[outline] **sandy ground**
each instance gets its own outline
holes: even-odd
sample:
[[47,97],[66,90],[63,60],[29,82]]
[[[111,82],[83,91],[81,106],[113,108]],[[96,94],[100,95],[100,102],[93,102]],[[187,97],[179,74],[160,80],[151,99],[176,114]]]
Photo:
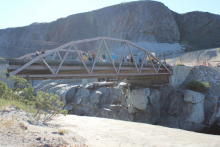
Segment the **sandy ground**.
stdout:
[[75,136],[78,136],[77,135],[70,132],[65,133],[64,135],[58,133],[61,129],[60,125],[45,125],[42,123],[38,121],[37,124],[31,124],[29,115],[25,112],[16,108],[7,106],[4,110],[0,110],[0,147],[84,147],[84,146],[83,142],[80,142],[76,140]]
[[61,127],[73,133],[79,135],[75,138],[85,142],[86,145],[93,147],[140,147],[142,146],[147,147],[151,146],[158,147],[156,146],[163,147],[187,146],[196,147],[194,146],[203,147],[220,147],[220,136],[210,135],[197,133],[178,129],[174,129],[160,126],[153,125],[141,123],[130,122],[117,120],[101,118],[93,117],[82,116],[70,115],[65,116],[61,116],[49,123],[54,124],[61,125]]

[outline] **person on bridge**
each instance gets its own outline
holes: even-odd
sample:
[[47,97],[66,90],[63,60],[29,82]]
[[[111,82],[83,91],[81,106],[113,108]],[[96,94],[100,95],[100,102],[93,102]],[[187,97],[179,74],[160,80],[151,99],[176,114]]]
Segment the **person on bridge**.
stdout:
[[92,59],[94,62],[96,55],[96,54],[93,50],[93,54]]
[[129,53],[127,56],[127,63],[130,63],[130,58],[131,60]]
[[142,61],[141,54],[139,53],[138,58],[140,64]]
[[[44,49],[41,49],[41,54],[44,54],[45,53]],[[45,58],[44,56],[43,58]]]
[[94,61],[94,51],[92,49],[91,54],[92,61]]
[[107,61],[106,60],[106,56],[102,50],[102,54],[103,62]]
[[113,53],[112,52],[111,59],[112,57],[112,62],[114,62],[115,57]]
[[86,57],[86,51],[84,50],[82,54],[84,56],[85,55]]
[[83,55],[83,61],[87,61],[87,59],[86,55]]
[[91,54],[89,50],[87,56],[87,57],[89,61],[92,61]]
[[36,53],[36,57],[39,56],[39,52],[38,51],[34,52]]

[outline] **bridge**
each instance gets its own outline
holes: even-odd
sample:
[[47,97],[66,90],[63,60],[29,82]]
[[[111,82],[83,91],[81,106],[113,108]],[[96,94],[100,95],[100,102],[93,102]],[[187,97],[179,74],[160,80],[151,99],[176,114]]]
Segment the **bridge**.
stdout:
[[[142,76],[163,75],[171,75],[172,73],[169,67],[168,67],[147,50],[127,40],[116,39],[112,38],[104,37],[97,37],[99,38],[94,38],[75,41],[70,42],[54,49],[46,51],[38,56],[33,53],[25,55],[16,59],[6,59],[9,63],[8,71],[10,76],[17,75],[21,77],[33,79],[54,79],[75,78],[112,77]],[[95,58],[91,61],[84,61],[83,56],[83,50],[86,47],[91,49],[86,51],[91,51],[92,46],[89,46],[88,44],[95,41],[98,47],[94,49],[96,54]],[[111,56],[107,41],[115,42],[119,42],[123,47],[120,54],[116,55],[118,59],[112,59]],[[126,62],[126,53],[129,53],[133,59],[133,62]],[[139,64],[139,62],[136,55],[140,52],[142,60]],[[106,54],[106,62],[102,62],[102,53]],[[79,49],[80,45],[82,46],[84,43],[83,49]],[[153,60],[146,60],[149,59],[155,59]],[[87,45],[84,44],[87,43]]]

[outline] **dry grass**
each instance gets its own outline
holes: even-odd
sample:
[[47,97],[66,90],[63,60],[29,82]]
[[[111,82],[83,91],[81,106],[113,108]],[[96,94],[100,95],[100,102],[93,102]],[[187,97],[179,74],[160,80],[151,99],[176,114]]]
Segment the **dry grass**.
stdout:
[[27,126],[22,122],[18,123],[20,124],[20,126],[23,130],[27,130]]
[[68,131],[64,129],[60,129],[59,131],[58,129],[58,134],[62,135],[67,134],[68,134]]
[[77,140],[75,136],[72,137],[73,140]]

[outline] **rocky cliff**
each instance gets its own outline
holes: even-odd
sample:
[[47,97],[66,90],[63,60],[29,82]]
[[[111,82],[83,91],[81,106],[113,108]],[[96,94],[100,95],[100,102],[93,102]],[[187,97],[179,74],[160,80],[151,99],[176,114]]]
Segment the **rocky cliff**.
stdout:
[[217,96],[209,94],[203,94],[188,90],[170,91],[169,87],[164,87],[161,89],[150,88],[122,82],[118,83],[112,82],[100,82],[88,83],[86,86],[79,83],[71,83],[77,81],[70,81],[66,84],[61,84],[65,81],[60,80],[52,81],[48,80],[43,82],[35,88],[36,93],[41,90],[60,95],[62,101],[66,104],[65,108],[72,114],[101,117],[117,119],[129,121],[141,122],[153,124],[199,132],[209,132],[209,128],[216,124],[213,130],[219,129],[220,127],[217,122],[220,117],[220,110],[219,99]]
[[191,50],[198,49],[206,49],[211,48],[220,47],[220,35],[219,37],[220,31],[220,16],[206,12],[202,12],[196,11],[194,12],[187,13],[185,14],[181,14],[173,13],[176,21],[179,28],[180,36],[180,42],[186,45],[187,45],[191,46],[187,49]]
[[152,51],[163,53],[169,51],[179,51],[182,49],[178,41],[184,40],[190,44],[195,44],[201,48],[219,47],[219,36],[218,38],[220,23],[220,16],[201,12],[189,13],[182,15],[174,13],[162,3],[151,1],[139,1],[137,2],[123,3],[116,5],[89,12],[72,15],[65,18],[61,18],[51,23],[34,23],[28,26],[16,28],[11,28],[0,30],[0,44],[1,56],[5,58],[15,58],[34,51],[39,50],[42,48],[47,49],[52,49],[68,42],[75,40],[104,36],[129,40],[140,46]]

